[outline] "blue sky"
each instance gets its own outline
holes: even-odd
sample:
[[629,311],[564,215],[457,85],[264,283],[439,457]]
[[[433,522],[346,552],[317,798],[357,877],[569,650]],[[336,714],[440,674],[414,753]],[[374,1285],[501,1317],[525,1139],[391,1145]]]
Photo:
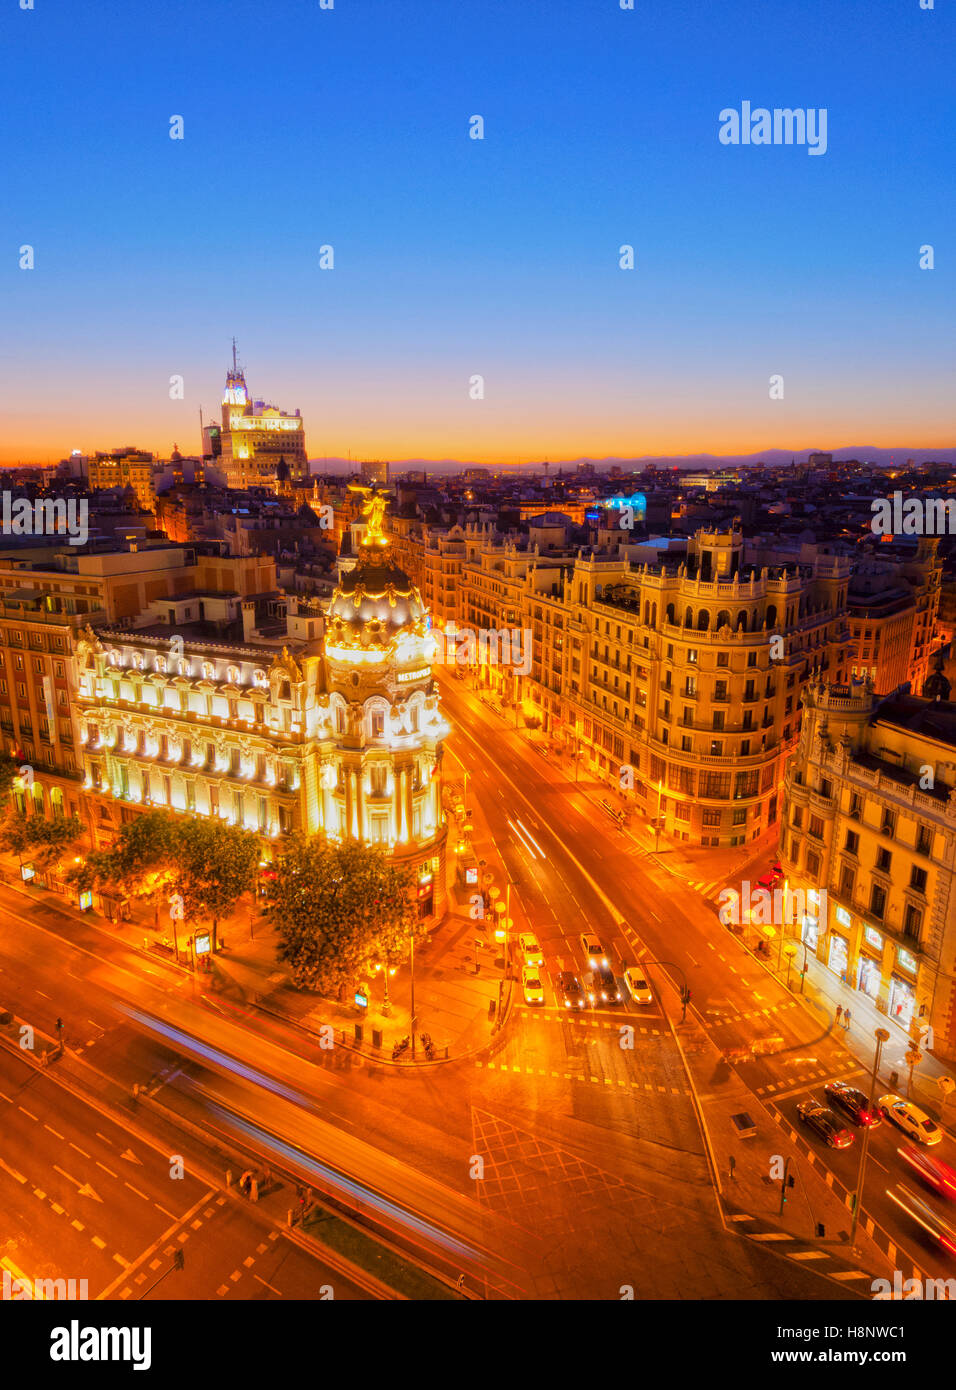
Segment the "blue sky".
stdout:
[[[954,56],[952,5],[924,12],[918,2],[710,4],[638,0],[632,13],[610,0],[339,1],[327,12],[314,0],[89,3],[36,0],[36,11],[2,10],[0,41],[8,113],[4,134],[0,457],[58,457],[72,447],[197,447],[197,410],[216,411],[231,335],[237,335],[253,392],[304,412],[310,453],[510,459],[849,443],[948,444],[953,390]],[[828,151],[817,158],[798,148],[721,146],[718,113],[747,99],[757,106],[827,107]],[[636,270],[619,270],[617,247],[634,245]],[[170,374],[184,375],[186,400],[168,400]],[[918,248],[933,244],[937,268],[919,271]],[[335,270],[318,269],[320,245],[335,246]],[[18,247],[35,246],[35,270],[18,268]],[[784,375],[784,400],[768,399],[770,374]],[[471,115],[484,116],[485,140],[467,138]],[[171,115],[184,117],[185,140],[168,140]],[[485,377],[485,399],[468,398],[472,374]]]

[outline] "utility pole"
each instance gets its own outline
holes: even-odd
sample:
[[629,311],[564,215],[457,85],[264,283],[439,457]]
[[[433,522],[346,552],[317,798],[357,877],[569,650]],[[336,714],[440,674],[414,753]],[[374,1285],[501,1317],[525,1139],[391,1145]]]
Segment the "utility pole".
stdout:
[[412,1058],[414,1061],[416,1048],[415,1037],[416,1012],[415,1005],[414,947],[414,927],[410,934],[410,977],[411,991],[410,1008],[411,1046]]
[[161,1275],[139,1296],[139,1300],[141,1300],[166,1277],[175,1270],[182,1270],[184,1267],[184,1252],[180,1249],[173,1252],[173,1265]]
[[[853,1209],[849,1241],[850,1248],[855,1249],[855,1240],[862,1197],[871,1125],[864,1125],[856,1189],[853,1200]],[[868,1110],[872,1112],[875,1098],[882,1047],[891,1038],[888,1030],[878,1027],[875,1031],[876,1045],[868,1106]]]

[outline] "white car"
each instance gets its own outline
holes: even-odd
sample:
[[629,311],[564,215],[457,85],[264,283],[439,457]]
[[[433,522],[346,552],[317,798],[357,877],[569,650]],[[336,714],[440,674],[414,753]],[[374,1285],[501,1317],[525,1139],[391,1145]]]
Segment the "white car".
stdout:
[[609,962],[605,950],[599,939],[593,933],[583,933],[580,938],[582,949],[590,969],[609,969]]
[[650,1004],[652,1000],[652,994],[647,981],[639,967],[628,967],[624,972],[624,978],[633,1001],[639,1004]]
[[942,1130],[925,1112],[911,1102],[893,1093],[880,1097],[878,1104],[885,1118],[897,1126],[904,1134],[922,1144],[934,1145],[942,1141]]
[[544,966],[544,956],[536,937],[531,933],[522,933],[519,937],[519,947],[528,966],[539,967]]
[[529,1005],[543,1005],[545,1001],[544,990],[536,967],[525,967],[522,971],[522,985],[525,1002]]

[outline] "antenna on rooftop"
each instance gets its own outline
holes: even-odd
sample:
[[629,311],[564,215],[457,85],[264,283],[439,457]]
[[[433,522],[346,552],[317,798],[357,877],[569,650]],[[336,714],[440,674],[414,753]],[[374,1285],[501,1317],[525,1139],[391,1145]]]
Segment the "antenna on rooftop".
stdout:
[[235,375],[238,371],[237,360],[237,342],[235,337],[232,337],[233,372]]

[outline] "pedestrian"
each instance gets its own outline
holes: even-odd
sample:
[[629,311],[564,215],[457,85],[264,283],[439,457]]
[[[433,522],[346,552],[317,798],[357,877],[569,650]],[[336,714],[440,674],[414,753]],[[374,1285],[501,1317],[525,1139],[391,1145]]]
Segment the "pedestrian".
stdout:
[[736,1181],[735,1176],[736,1162],[735,1157],[731,1155],[729,1158],[729,1179]]
[[851,1021],[850,1009],[848,1007],[844,1009],[844,1026],[845,1030],[849,1030]]
[[225,1175],[226,1184],[227,1188],[231,1188],[233,1179],[233,1175],[231,1170],[227,1168]]
[[838,1005],[836,1007],[836,1022],[839,1024],[842,1020],[842,1006]]

